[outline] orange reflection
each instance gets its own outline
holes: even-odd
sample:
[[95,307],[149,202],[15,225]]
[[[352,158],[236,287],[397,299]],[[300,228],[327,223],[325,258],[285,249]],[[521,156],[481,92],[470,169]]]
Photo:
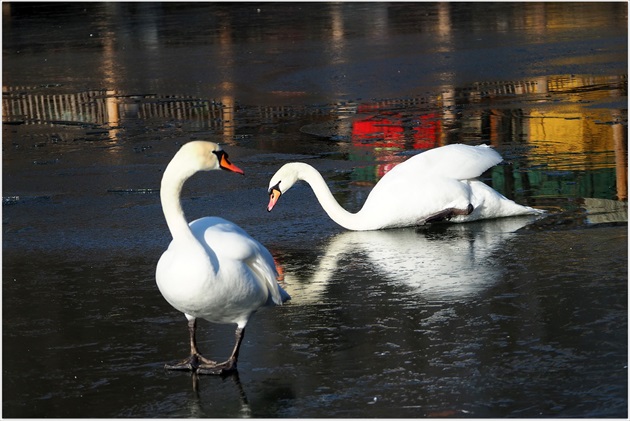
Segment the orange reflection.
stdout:
[[627,138],[627,130],[620,124],[615,124],[612,129],[613,133],[615,155],[616,169],[617,200],[624,200],[624,201],[628,199],[628,161]]

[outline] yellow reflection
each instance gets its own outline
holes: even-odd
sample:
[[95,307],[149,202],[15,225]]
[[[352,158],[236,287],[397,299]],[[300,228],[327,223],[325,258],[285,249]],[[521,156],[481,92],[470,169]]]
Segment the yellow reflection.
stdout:
[[221,62],[224,63],[224,71],[222,74],[222,79],[219,85],[221,93],[219,114],[221,119],[223,143],[234,144],[235,128],[234,115],[235,104],[233,74],[234,53],[233,36],[233,32],[231,24],[227,23],[221,27],[219,36],[220,54],[219,52]]
[[438,38],[440,42],[439,44],[438,51],[443,52],[451,51],[452,47],[452,27],[451,16],[450,12],[451,4],[442,2],[438,4],[438,13],[437,32]]
[[230,144],[234,144],[235,129],[235,124],[234,120],[235,116],[234,112],[235,106],[235,101],[233,96],[221,96],[221,102],[222,106],[221,110],[223,126],[223,132],[222,130],[223,139],[223,143]]
[[[116,92],[112,90],[108,90],[106,94],[106,102],[107,116],[105,122],[111,127],[118,128],[120,121],[119,102],[116,96]],[[109,132],[113,135],[116,135],[117,130],[114,129]]]
[[[344,21],[343,5],[339,3],[331,5],[330,13],[331,27],[331,36],[327,50],[330,53],[328,59],[330,64],[334,65],[339,64],[343,64],[347,62],[346,49],[346,31]],[[337,80],[331,90],[338,96],[343,96],[347,91],[345,82],[343,78]],[[379,32],[375,28],[375,32]],[[374,36],[378,36],[377,34],[373,34]]]
[[[601,115],[596,118],[577,111],[534,111],[530,114],[528,131],[530,143],[536,146],[536,153],[531,161],[537,164],[542,164],[554,169],[561,169],[569,166],[573,169],[609,168],[614,167],[606,153],[614,150],[614,143],[611,125],[599,123],[595,120],[604,120],[606,115]],[[559,154],[576,154],[569,165],[566,159],[556,160]]]
[[543,35],[546,31],[547,24],[547,20],[546,5],[539,3],[524,3],[523,6],[526,12],[522,16],[524,27],[528,28],[528,30],[534,33],[539,35]]
[[[607,110],[588,109],[583,106],[584,101],[608,100],[618,94],[614,91],[603,89],[594,89],[599,85],[611,83],[610,77],[598,77],[557,76],[539,79],[537,84],[539,88],[553,94],[562,96],[563,105],[536,109],[530,112],[525,129],[528,134],[527,142],[536,146],[536,153],[532,156],[531,163],[545,165],[554,170],[566,169],[581,170],[601,168],[613,168],[618,165],[619,159],[611,159],[612,151],[616,150],[616,139],[615,131],[623,130],[620,124],[615,124],[615,117]],[[575,154],[571,159],[567,159],[567,154]]]
[[343,47],[345,32],[342,13],[341,9],[341,5],[336,4],[331,7],[331,33],[333,49],[339,49],[339,43],[341,43],[341,47]]
[[[103,36],[103,44],[101,70],[103,73],[103,83],[108,89],[106,93],[105,104],[106,115],[102,119],[102,123],[109,125],[109,139],[116,140],[120,132],[119,127],[120,118],[119,107],[119,101],[116,95],[116,89],[118,89],[120,75],[118,74],[120,67],[117,62],[118,58],[116,47],[116,34],[112,31],[107,31]],[[106,149],[111,153],[117,152],[117,148]]]

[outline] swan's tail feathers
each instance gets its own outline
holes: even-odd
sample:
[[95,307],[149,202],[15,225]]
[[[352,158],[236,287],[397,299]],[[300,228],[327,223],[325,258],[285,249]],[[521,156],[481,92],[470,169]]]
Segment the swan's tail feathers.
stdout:
[[289,300],[291,300],[291,296],[281,287],[278,287],[280,294],[281,298],[281,302],[283,303]]
[[269,295],[265,306],[281,305],[287,301],[291,300],[291,296],[280,286],[277,283],[269,289]]
[[268,304],[281,305],[292,298],[279,284],[275,283],[274,287],[270,288],[270,297],[269,295],[270,300],[268,300]]
[[498,208],[491,206],[484,207],[487,209],[482,209],[482,214],[488,214],[484,217],[503,217],[527,215],[542,215],[547,212],[544,210],[535,208],[519,204],[509,199],[505,198],[500,201]]
[[527,206],[524,207],[529,211],[530,214],[537,215],[542,215],[547,213],[547,211],[542,209],[535,208]]
[[280,263],[273,257],[272,258],[274,262],[275,272],[275,276],[276,282],[273,282],[277,287],[279,291],[280,302],[275,304],[281,304],[291,299],[291,297],[278,283],[278,281],[282,283],[284,280],[284,269]]

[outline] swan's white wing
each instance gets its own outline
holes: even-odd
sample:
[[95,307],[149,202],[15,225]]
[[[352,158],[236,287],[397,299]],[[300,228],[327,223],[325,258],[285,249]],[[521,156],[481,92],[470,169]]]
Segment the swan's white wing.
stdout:
[[396,166],[382,178],[397,176],[395,177],[414,177],[420,174],[432,174],[462,180],[479,177],[483,172],[497,164],[503,160],[499,153],[487,145],[472,146],[461,144],[451,144],[421,153]]
[[257,279],[268,291],[274,303],[281,304],[289,298],[288,293],[283,295],[277,282],[277,273],[274,260],[271,254],[264,246],[254,239],[245,231],[237,225],[219,217],[207,217],[191,222],[190,227],[197,238],[201,235],[200,241],[204,242],[216,255],[219,262],[231,261],[242,264],[247,265]]

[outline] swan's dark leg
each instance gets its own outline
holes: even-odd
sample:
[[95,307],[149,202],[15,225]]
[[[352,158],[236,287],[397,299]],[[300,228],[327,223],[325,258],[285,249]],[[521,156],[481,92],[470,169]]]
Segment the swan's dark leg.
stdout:
[[234,371],[237,369],[237,362],[241,344],[244,337],[244,328],[237,327],[236,332],[236,343],[232,353],[228,360],[219,364],[215,363],[205,364],[200,364],[197,369],[197,373],[202,374],[224,375]]
[[169,370],[190,371],[194,371],[202,364],[206,364],[211,365],[217,363],[207,359],[199,353],[196,344],[196,318],[195,318],[188,321],[188,325],[190,341],[190,357],[175,364],[166,364],[165,368]]
[[434,214],[425,219],[425,223],[440,222],[438,221],[449,220],[454,216],[459,215],[469,215],[473,212],[474,208],[472,204],[469,204],[466,209],[449,208]]

